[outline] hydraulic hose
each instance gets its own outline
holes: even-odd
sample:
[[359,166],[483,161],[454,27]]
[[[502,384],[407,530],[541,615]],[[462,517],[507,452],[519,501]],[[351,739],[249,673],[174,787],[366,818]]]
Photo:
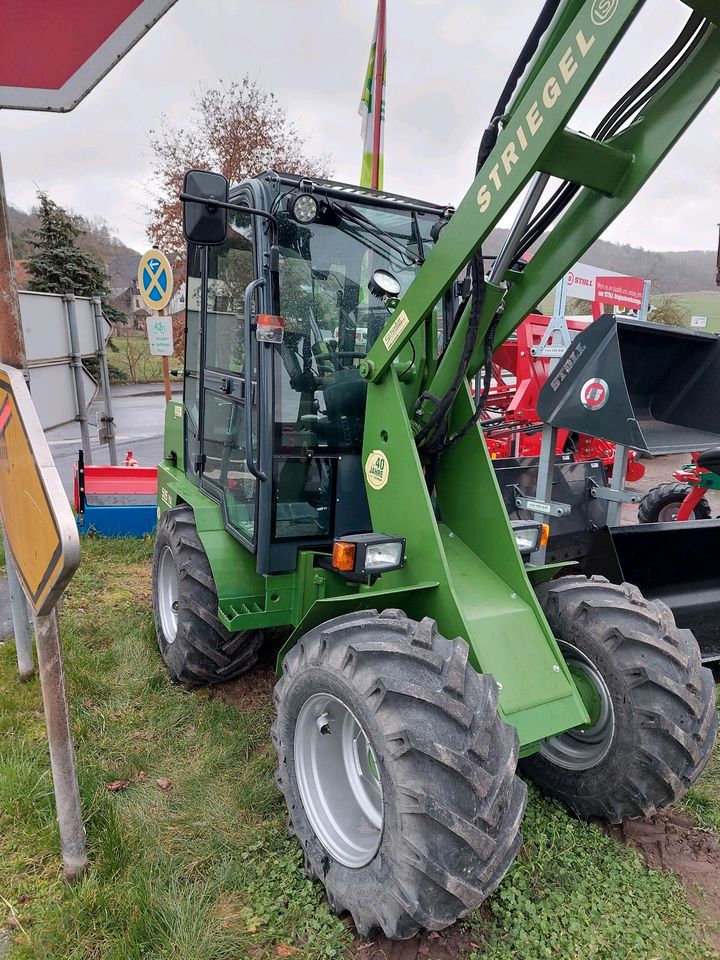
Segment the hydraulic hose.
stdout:
[[[602,120],[593,133],[595,139],[606,140],[618,133],[625,123],[641,109],[674,75],[687,57],[702,40],[709,26],[708,20],[693,12],[674,43],[653,66],[617,102]],[[580,190],[580,185],[565,182],[555,192],[531,223],[515,249],[515,259],[519,258],[537,242],[549,227],[565,209]]]
[[[438,459],[446,442],[449,411],[466,376],[468,367],[477,339],[485,292],[485,281],[482,248],[478,247],[471,261],[472,290],[471,295],[471,309],[461,361],[451,387],[440,400],[425,393],[419,399],[436,401],[436,407],[426,423],[417,433],[416,442],[430,458],[426,472],[428,487],[432,489]],[[545,0],[543,7],[518,57],[498,100],[489,123],[482,136],[476,163],[476,176],[496,145],[500,125],[515,90],[560,6],[561,0]],[[485,339],[485,356],[491,356],[498,316],[491,323]],[[490,388],[489,375],[482,394],[486,398]],[[467,305],[465,300],[460,306],[457,317],[461,316]]]

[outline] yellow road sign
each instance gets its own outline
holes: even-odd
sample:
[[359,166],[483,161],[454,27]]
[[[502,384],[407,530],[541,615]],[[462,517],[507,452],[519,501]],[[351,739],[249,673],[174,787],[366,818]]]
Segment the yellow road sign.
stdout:
[[170,301],[173,291],[173,275],[171,266],[166,256],[160,250],[152,249],[143,254],[138,267],[138,281],[140,293],[145,304],[152,310],[163,310]]
[[50,613],[62,592],[79,565],[80,553],[78,530],[22,373],[15,368],[0,364],[0,514],[7,539],[23,589],[36,614],[42,616]]

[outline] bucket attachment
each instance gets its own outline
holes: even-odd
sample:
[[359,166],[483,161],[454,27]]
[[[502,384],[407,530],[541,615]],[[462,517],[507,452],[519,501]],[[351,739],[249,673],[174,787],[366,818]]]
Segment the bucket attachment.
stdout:
[[588,555],[583,564],[583,571],[588,575],[599,574],[616,583],[627,582],[636,585],[646,598],[662,600],[673,610],[678,627],[691,629],[699,643],[703,662],[720,661],[720,578],[717,573],[717,559],[720,542],[720,520],[711,520],[635,525],[601,529],[596,533]]
[[577,335],[540,392],[537,408],[541,419],[553,426],[583,433],[654,454],[679,453],[705,449],[720,444],[720,336],[604,315]]

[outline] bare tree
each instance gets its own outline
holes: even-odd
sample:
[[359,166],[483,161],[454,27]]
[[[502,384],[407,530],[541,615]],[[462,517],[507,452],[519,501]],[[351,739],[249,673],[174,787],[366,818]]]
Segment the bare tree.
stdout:
[[664,295],[655,302],[652,307],[648,319],[653,322],[671,326],[684,327],[691,327],[690,313],[677,298],[669,295]]
[[178,198],[185,172],[191,168],[207,169],[222,173],[230,182],[238,182],[268,169],[320,177],[331,176],[332,170],[328,157],[313,157],[305,153],[306,138],[302,137],[272,92],[266,91],[246,75],[239,81],[219,82],[217,86],[202,88],[194,94],[188,126],[176,127],[163,116],[158,129],[150,131],[150,144],[155,155],[156,202],[152,209],[148,232],[153,242],[171,256],[183,262],[185,248],[181,230],[182,210]]
[[574,297],[568,297],[566,304],[566,314],[570,316],[577,316],[592,315],[592,305],[591,301],[586,300]]

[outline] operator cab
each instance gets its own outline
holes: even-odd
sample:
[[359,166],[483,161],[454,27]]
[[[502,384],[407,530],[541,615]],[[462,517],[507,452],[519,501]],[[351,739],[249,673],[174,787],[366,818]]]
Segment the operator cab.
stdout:
[[[191,170],[185,183],[185,230],[189,244],[186,300],[185,413],[185,463],[189,478],[222,505],[226,529],[256,555],[259,574],[295,570],[298,548],[331,551],[335,537],[372,531],[361,462],[367,384],[358,367],[382,331],[397,298],[405,293],[433,243],[432,231],[448,209],[364,188],[270,172],[241,184],[228,194],[224,177]],[[452,295],[436,306],[432,336],[422,327],[398,358],[398,367],[408,379],[426,378],[437,361],[437,335],[450,323]]]

